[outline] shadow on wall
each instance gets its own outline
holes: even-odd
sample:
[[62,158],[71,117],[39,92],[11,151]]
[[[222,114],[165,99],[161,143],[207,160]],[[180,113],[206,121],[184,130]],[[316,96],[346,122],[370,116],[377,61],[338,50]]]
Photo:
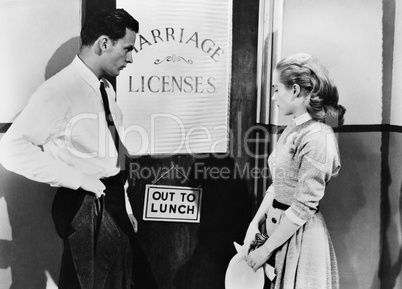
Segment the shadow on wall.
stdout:
[[1,171],[0,178],[0,197],[4,197],[6,201],[10,224],[12,231],[12,240],[0,240],[0,268],[3,269],[11,268],[12,280],[11,289],[29,288],[36,289],[45,289],[47,282],[52,282],[46,278],[46,271],[54,281],[58,278],[59,259],[61,252],[61,242],[55,232],[50,212],[51,205],[55,190],[48,185],[34,182],[11,172]]
[[45,72],[45,78],[46,80],[53,76],[70,64],[79,51],[80,43],[80,37],[76,37],[72,38],[64,43],[57,49],[48,62]]
[[[35,182],[13,173],[6,171],[1,166],[0,171],[0,198],[4,197],[7,207],[12,234],[12,241],[0,240],[0,269],[11,268],[12,282],[10,289],[17,289],[25,288],[34,289],[46,289],[47,285],[57,283],[59,273],[60,259],[63,247],[61,239],[57,236],[51,216],[51,206],[56,189],[48,185]],[[78,51],[80,42],[79,37],[74,37],[64,43],[57,49],[48,62],[45,72],[45,79],[47,80],[71,63]],[[1,280],[1,285],[9,281]]]
[[[357,236],[353,234],[356,224],[355,218],[358,213],[366,204],[362,183],[367,178],[364,164],[365,152],[361,150],[355,150],[356,147],[362,147],[361,141],[357,138],[348,138],[352,135],[339,135],[339,143],[342,166],[340,173],[337,177],[332,179],[328,185],[325,196],[321,202],[322,211],[334,246],[338,261],[340,284],[340,288],[361,288],[358,279],[358,275],[351,258],[357,254],[350,250],[361,244],[360,238],[364,238],[364,236]],[[354,235],[352,243],[348,236]]]
[[400,236],[400,234],[402,227],[397,227],[402,225],[402,183],[399,187],[396,183],[401,172],[400,163],[402,155],[399,149],[400,143],[390,143],[393,145],[390,145],[389,139],[385,139],[386,147],[386,150],[390,147],[390,151],[385,152],[385,157],[391,159],[384,164],[382,191],[382,223],[384,235],[382,251],[382,257],[381,268],[379,271],[379,277],[381,280],[381,288],[386,289],[394,289],[401,278],[402,266],[402,250]]
[[[402,268],[402,249],[399,245],[400,242],[398,234],[399,229],[397,227],[397,222],[393,220],[395,220],[396,214],[396,210],[393,215],[389,214],[386,217],[384,221],[386,226],[385,231],[386,235],[384,239],[383,246],[381,269],[379,272],[379,276],[381,280],[381,288],[388,289],[394,289],[396,285],[398,277],[400,276]],[[399,195],[400,193],[398,210],[400,218],[400,224],[402,224],[402,186],[399,191]],[[395,255],[396,248],[399,248],[399,252]],[[390,207],[392,206],[388,205],[389,212],[392,212]]]

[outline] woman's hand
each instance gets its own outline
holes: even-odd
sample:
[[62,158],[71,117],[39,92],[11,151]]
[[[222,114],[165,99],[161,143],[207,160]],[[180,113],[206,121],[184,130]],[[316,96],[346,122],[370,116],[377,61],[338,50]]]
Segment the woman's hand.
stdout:
[[243,242],[242,251],[242,255],[244,260],[247,260],[249,249],[250,251],[250,246],[252,242],[255,238],[256,233],[260,233],[257,223],[251,222],[247,230],[245,238]]
[[250,267],[255,271],[256,271],[267,262],[272,255],[272,251],[265,245],[262,245],[262,246],[251,252],[250,253],[247,258],[247,262]]

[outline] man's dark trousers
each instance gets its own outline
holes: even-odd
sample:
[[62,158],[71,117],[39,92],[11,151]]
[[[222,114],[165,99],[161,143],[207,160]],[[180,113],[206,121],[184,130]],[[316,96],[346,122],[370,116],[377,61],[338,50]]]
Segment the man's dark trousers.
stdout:
[[157,288],[156,283],[151,273],[146,256],[142,250],[125,209],[125,192],[124,187],[125,175],[123,171],[116,176],[101,180],[106,187],[105,196],[100,199],[101,209],[99,213],[96,206],[94,194],[81,189],[75,190],[60,188],[57,192],[53,203],[52,214],[57,232],[64,242],[64,247],[59,282],[59,289],[67,288],[72,289],[78,288],[82,289],[93,288],[101,289],[132,288]]

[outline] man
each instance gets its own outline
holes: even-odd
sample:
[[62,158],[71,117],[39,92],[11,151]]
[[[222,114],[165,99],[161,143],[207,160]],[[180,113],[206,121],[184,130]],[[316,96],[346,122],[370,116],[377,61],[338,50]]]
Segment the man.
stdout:
[[70,65],[41,85],[31,98],[28,104],[1,140],[0,147],[0,161],[5,168],[39,182],[44,182],[59,188],[55,197],[52,209],[52,214],[58,234],[64,240],[64,249],[60,271],[59,288],[112,288],[156,288],[155,284],[142,251],[135,236],[136,221],[131,211],[126,212],[124,159],[126,152],[115,129],[122,123],[122,115],[115,102],[115,93],[111,85],[103,76],[117,76],[128,63],[132,63],[132,52],[138,31],[138,22],[122,8],[97,12],[86,21],[81,31],[81,50]]

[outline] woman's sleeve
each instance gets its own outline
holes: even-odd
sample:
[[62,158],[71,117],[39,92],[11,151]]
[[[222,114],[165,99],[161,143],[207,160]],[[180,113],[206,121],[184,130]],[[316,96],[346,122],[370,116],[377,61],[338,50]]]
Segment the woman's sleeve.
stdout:
[[299,167],[298,178],[294,196],[295,200],[286,212],[289,219],[301,226],[306,222],[314,215],[318,208],[319,202],[323,198],[326,185],[330,178],[338,173],[340,168],[339,153],[336,138],[331,128],[325,125],[320,125],[319,128],[307,135],[302,142],[300,151],[295,156],[298,160]]

